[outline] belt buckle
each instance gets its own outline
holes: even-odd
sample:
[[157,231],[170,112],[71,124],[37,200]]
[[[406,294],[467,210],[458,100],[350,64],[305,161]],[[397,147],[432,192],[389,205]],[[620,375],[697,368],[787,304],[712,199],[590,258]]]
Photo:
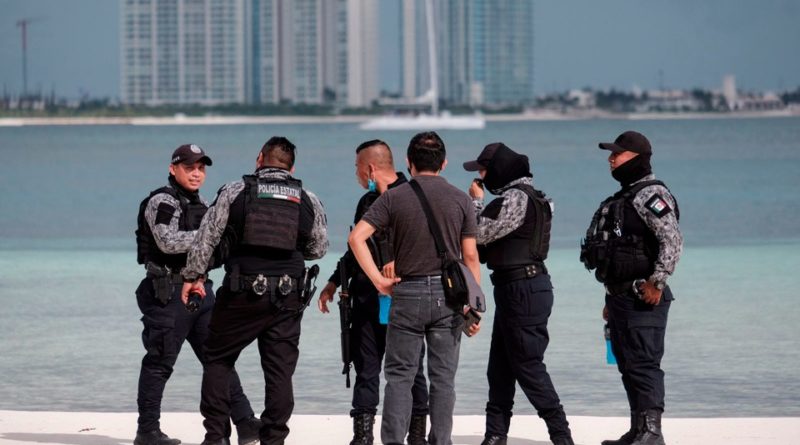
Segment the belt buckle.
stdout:
[[255,293],[260,296],[264,294],[268,289],[268,283],[267,279],[263,274],[259,274],[256,278],[252,283],[252,288]]

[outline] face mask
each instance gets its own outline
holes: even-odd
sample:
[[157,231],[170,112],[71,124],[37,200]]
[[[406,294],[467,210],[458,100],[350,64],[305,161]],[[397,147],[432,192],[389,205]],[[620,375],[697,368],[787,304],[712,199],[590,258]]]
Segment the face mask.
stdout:
[[377,192],[377,185],[375,181],[373,179],[369,178],[368,179],[368,191],[371,192]]

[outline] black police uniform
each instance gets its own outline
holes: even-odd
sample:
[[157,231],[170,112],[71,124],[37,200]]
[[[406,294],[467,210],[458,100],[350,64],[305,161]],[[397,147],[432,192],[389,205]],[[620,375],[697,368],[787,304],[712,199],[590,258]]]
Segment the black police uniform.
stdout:
[[[215,300],[210,281],[205,286],[207,295],[198,311],[189,312],[181,302],[180,295],[183,282],[179,272],[186,262],[186,251],[193,241],[194,235],[207,208],[197,192],[186,191],[170,176],[169,185],[155,190],[141,203],[138,217],[137,242],[137,257],[139,264],[145,264],[148,272],[136,290],[137,302],[143,315],[141,319],[144,325],[142,340],[147,353],[143,358],[138,386],[138,433],[146,433],[159,430],[160,407],[165,385],[170,376],[184,341],[188,341],[199,360],[203,362],[202,344],[208,336],[208,326]],[[253,417],[253,412],[243,391],[237,374],[232,371],[227,388],[230,392],[232,403],[231,417],[237,424]],[[163,251],[158,244],[165,246]],[[159,234],[157,240],[154,231]]]
[[[352,318],[352,326],[350,336],[351,352],[356,375],[353,391],[351,417],[366,415],[375,416],[379,402],[380,378],[383,357],[385,353],[387,326],[379,323],[379,306],[377,290],[355,260],[353,253],[349,250],[342,258],[350,278],[348,292],[353,299]],[[412,416],[427,416],[429,411],[427,383],[424,374],[424,344],[420,358],[419,369],[412,388]],[[388,233],[375,233],[369,243],[371,252],[379,268],[392,261],[391,240]],[[377,192],[367,192],[360,198],[354,217],[354,223],[358,223],[371,204],[381,195]],[[390,189],[407,182],[405,175],[397,171],[398,179],[387,187]],[[341,284],[340,273],[338,266],[328,281],[333,282],[338,288]]]
[[494,286],[495,314],[487,374],[489,385],[489,400],[486,407],[486,443],[505,440],[509,429],[517,382],[544,422],[554,443],[572,444],[571,432],[560,400],[543,362],[543,357],[549,341],[547,325],[554,299],[551,281],[544,263],[548,253],[552,212],[550,203],[543,193],[533,188],[527,157],[516,153],[504,145],[499,144],[490,160],[486,161],[484,183],[489,190],[503,196],[492,201],[483,210],[480,202],[476,202],[480,215],[478,227],[478,248],[480,260],[492,270],[491,279]]
[[265,380],[266,406],[261,415],[261,443],[282,444],[289,431],[287,424],[294,406],[292,379],[299,353],[298,348],[302,315],[310,297],[301,292],[304,275],[304,259],[320,258],[328,248],[324,210],[316,197],[302,188],[301,182],[291,177],[287,170],[265,167],[221,189],[199,230],[197,245],[190,251],[183,277],[193,282],[203,271],[218,243],[223,253],[226,276],[217,292],[217,299],[209,326],[210,333],[204,349],[207,360],[204,365],[200,411],[203,416],[207,443],[215,443],[229,434],[228,414],[231,410],[230,393],[225,384],[241,351],[256,339]]
[[[631,429],[617,441],[607,441],[603,444],[663,443],[660,426],[661,414],[664,410],[664,374],[661,368],[668,315],[673,295],[665,280],[674,271],[682,249],[682,237],[678,227],[679,210],[675,199],[663,183],[652,175],[648,156],[639,156],[614,169],[614,175],[623,185],[622,189],[601,203],[593,218],[582,247],[581,258],[588,269],[595,270],[596,279],[605,285],[611,343],[631,411]],[[640,300],[638,285],[647,279],[662,289],[661,301],[655,306]]]

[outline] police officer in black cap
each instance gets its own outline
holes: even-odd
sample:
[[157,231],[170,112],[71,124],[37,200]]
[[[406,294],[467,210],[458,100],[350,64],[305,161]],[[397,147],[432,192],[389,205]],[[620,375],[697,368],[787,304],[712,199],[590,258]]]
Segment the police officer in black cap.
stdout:
[[[170,438],[159,429],[160,407],[165,385],[170,376],[184,341],[188,340],[199,360],[203,361],[202,345],[208,335],[208,325],[215,299],[210,282],[206,284],[207,298],[190,312],[181,302],[180,295],[182,280],[179,272],[186,262],[186,253],[195,241],[196,231],[208,206],[198,192],[205,179],[205,168],[213,163],[198,145],[191,144],[179,146],[173,153],[169,169],[168,185],[155,190],[140,204],[136,234],[138,262],[146,266],[147,276],[141,282],[136,292],[138,305],[143,314],[142,320],[144,327],[142,338],[147,354],[143,357],[139,380],[137,401],[139,414],[135,445],[179,445],[180,440]],[[231,416],[237,426],[239,444],[257,444],[260,421],[254,418],[249,402],[243,392],[237,375],[234,371],[227,382],[232,400]]]
[[608,158],[611,174],[621,185],[621,189],[602,203],[593,217],[581,250],[581,259],[589,270],[595,270],[595,277],[605,285],[606,294],[603,315],[610,327],[612,350],[615,355],[631,411],[631,428],[617,440],[605,440],[602,445],[664,445],[660,419],[664,409],[664,374],[660,366],[664,350],[664,340],[668,314],[673,295],[666,281],[674,270],[682,252],[682,236],[678,227],[679,210],[675,199],[663,182],[655,179],[650,165],[651,145],[646,136],[634,131],[626,131],[612,143],[600,143],[599,148],[611,151]]
[[548,253],[552,215],[551,203],[544,193],[534,188],[527,156],[517,153],[502,143],[494,143],[486,146],[476,160],[463,163],[466,171],[478,171],[486,188],[492,193],[499,196],[484,208],[481,180],[474,180],[469,190],[479,215],[477,243],[481,262],[494,272],[490,276],[493,284],[496,308],[487,374],[489,385],[489,400],[486,407],[486,430],[483,445],[506,445],[517,382],[547,426],[552,443],[559,445],[572,445],[571,432],[562,406],[543,361],[543,356],[549,341],[547,324],[554,300],[551,281],[544,263]]
[[208,295],[203,276],[218,244],[226,271],[222,285],[217,291],[217,303],[213,308],[208,337],[204,349],[205,357],[200,410],[204,418],[206,433],[203,445],[224,445],[230,429],[228,419],[232,408],[231,397],[227,384],[238,356],[247,345],[257,340],[265,381],[266,405],[261,417],[260,441],[265,444],[283,444],[289,432],[287,424],[294,406],[292,379],[299,353],[298,346],[303,312],[313,294],[312,285],[317,267],[304,268],[304,259],[320,259],[326,252],[328,244],[325,212],[318,198],[303,187],[301,181],[293,178],[296,146],[284,137],[273,137],[264,144],[256,159],[256,172],[221,188],[214,203],[208,210],[199,229],[197,239],[189,252],[186,266],[182,272],[184,280],[182,299],[187,302],[191,293]]

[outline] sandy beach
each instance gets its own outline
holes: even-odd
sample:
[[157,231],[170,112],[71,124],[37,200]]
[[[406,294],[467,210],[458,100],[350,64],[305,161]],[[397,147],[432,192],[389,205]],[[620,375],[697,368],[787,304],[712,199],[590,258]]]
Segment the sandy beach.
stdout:
[[[187,116],[180,113],[174,116],[154,117],[141,116],[137,117],[0,117],[0,127],[43,126],[88,125],[123,125],[146,126],[182,125],[274,125],[297,124],[359,124],[380,116],[364,115],[317,116],[220,116],[216,115],[196,116]],[[701,113],[695,112],[673,113],[669,112],[655,113],[614,113],[596,109],[578,110],[563,112],[545,109],[513,114],[484,114],[485,121],[492,122],[538,121],[574,121],[600,119],[621,120],[664,120],[761,118],[794,117],[800,116],[800,107],[788,107],[780,110],[747,111],[724,113]]]
[[[0,411],[0,444],[87,445],[131,445],[136,429],[136,413],[56,412]],[[675,418],[665,417],[664,422],[665,440],[672,445],[715,444],[738,445],[792,444],[800,441],[800,417],[774,418]],[[290,422],[291,432],[286,445],[347,444],[352,437],[350,417],[343,415],[294,415]],[[618,417],[573,416],[569,418],[575,443],[579,445],[599,444],[602,440],[617,437],[628,427],[629,419]],[[202,443],[204,433],[200,413],[165,413],[162,418],[162,430],[189,445]],[[537,416],[522,415],[513,417],[508,445],[545,445],[550,443],[543,423]],[[484,416],[455,416],[453,438],[454,445],[479,445],[483,436]],[[379,430],[380,417],[376,424],[376,437]]]

